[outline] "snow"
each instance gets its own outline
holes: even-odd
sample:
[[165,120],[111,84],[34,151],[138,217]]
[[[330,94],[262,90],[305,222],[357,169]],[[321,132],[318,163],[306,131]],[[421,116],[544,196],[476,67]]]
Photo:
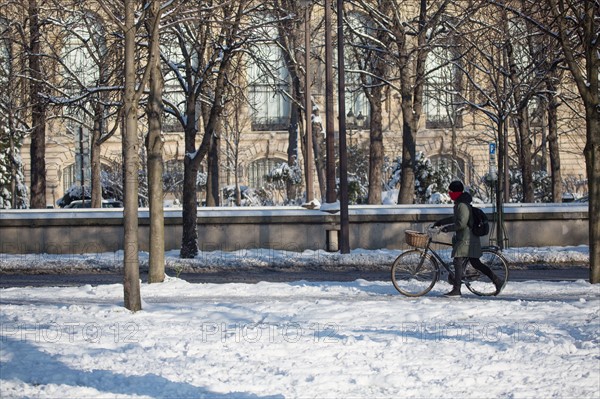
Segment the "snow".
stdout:
[[186,152],[186,157],[188,157],[188,158],[193,160],[194,159],[195,159],[198,153],[198,151],[193,151],[195,152]]
[[[401,296],[388,281],[319,282],[194,284],[169,276],[163,284],[141,284],[143,310],[133,314],[124,308],[122,284],[91,286],[0,289],[0,397],[123,398],[203,398],[387,397],[452,398],[509,397],[517,398],[548,397],[598,398],[600,394],[600,288],[585,281],[556,282],[540,281],[510,282],[499,296],[482,298],[465,291],[463,298],[446,298],[441,295],[450,288],[446,282],[438,282],[430,294],[416,299]],[[286,267],[353,265],[366,268],[387,267],[400,250],[354,250],[348,255],[318,251],[294,252],[258,249],[231,252],[212,251],[200,253],[189,265],[233,267],[275,265]],[[96,267],[103,262],[112,267],[122,261],[122,252],[104,254],[64,255],[0,255],[1,268],[42,268],[68,264],[76,268]],[[508,249],[504,253],[512,262],[589,263],[588,246]],[[166,253],[168,269],[176,267],[177,250]]]
[[339,199],[332,203],[325,203],[321,204],[320,209],[320,211],[325,212],[332,213],[336,213],[340,211],[340,207],[341,207]]
[[[206,247],[193,259],[180,259],[178,250],[165,251],[165,263],[167,271],[182,272],[192,272],[215,268],[257,268],[266,267],[290,270],[314,269],[318,267],[327,268],[351,267],[355,270],[387,270],[392,262],[403,251],[392,249],[366,250],[362,249],[353,249],[350,254],[344,254],[322,250],[307,250],[300,252],[270,248],[240,249],[236,251],[222,251]],[[0,267],[5,272],[37,272],[50,271],[89,272],[101,270],[117,270],[123,268],[123,250],[115,252],[58,255],[54,254],[8,254],[0,253]],[[589,264],[589,247],[585,245],[579,246],[553,247],[528,247],[510,248],[503,250],[503,254],[513,268],[518,265],[581,265]],[[438,253],[447,261],[450,260],[451,249],[438,249]],[[148,252],[140,252],[139,258],[142,267],[147,267]]]

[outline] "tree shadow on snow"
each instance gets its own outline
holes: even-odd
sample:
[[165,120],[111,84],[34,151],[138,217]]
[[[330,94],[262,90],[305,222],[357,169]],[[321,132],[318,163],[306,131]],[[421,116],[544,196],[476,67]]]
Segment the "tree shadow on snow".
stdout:
[[0,381],[16,380],[35,386],[52,384],[95,389],[101,393],[128,395],[143,395],[155,397],[202,398],[282,398],[282,395],[270,396],[259,396],[251,393],[235,392],[221,394],[210,391],[204,388],[181,382],[174,382],[156,374],[134,375],[129,376],[112,372],[108,370],[100,370],[84,371],[71,368],[60,361],[59,356],[49,354],[40,349],[27,340],[4,336],[0,336],[3,361],[0,365]]

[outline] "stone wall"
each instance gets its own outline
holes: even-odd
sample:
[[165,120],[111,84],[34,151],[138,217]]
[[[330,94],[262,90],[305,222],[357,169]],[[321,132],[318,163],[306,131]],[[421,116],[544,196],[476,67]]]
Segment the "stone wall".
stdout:
[[[326,249],[326,231],[339,229],[339,216],[315,210],[287,207],[265,208],[200,208],[198,212],[199,248],[204,251],[266,248],[296,251]],[[3,210],[0,214],[0,253],[50,253],[65,254],[113,252],[122,249],[123,236],[122,210],[116,209],[67,209],[61,210]],[[504,226],[509,238],[509,247],[526,247],[587,245],[589,240],[587,204],[540,205],[516,205],[506,205]],[[452,207],[443,205],[396,206],[350,206],[350,238],[351,248],[376,249],[408,248],[404,242],[404,229],[423,230],[429,224],[452,213]],[[180,248],[181,238],[181,209],[166,209],[165,214],[165,250],[175,250]],[[148,211],[141,208],[139,223],[140,250],[147,251],[149,226]],[[492,207],[483,207],[488,214],[492,215]],[[484,237],[482,243],[488,243],[488,237]],[[493,224],[492,233],[498,227]]]

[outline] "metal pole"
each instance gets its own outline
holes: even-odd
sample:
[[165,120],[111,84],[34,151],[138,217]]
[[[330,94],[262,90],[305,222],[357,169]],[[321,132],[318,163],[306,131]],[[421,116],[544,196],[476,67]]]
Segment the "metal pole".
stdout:
[[326,203],[335,203],[337,198],[336,193],[335,155],[334,120],[333,116],[334,110],[333,83],[333,55],[331,27],[332,19],[332,0],[325,0],[325,62],[326,66],[325,71],[325,86],[326,105],[325,107],[326,121]]
[[305,7],[305,119],[306,127],[305,126],[306,141],[306,202],[309,203],[314,199],[314,189],[313,185],[314,169],[312,130],[312,110],[311,93],[310,80],[311,76],[310,69],[310,3],[307,3]]
[[339,146],[340,184],[340,253],[345,254],[350,253],[349,234],[349,216],[348,205],[349,200],[348,193],[347,162],[346,128],[345,95],[345,71],[344,48],[343,13],[343,0],[337,0],[338,46],[338,104],[339,126]]

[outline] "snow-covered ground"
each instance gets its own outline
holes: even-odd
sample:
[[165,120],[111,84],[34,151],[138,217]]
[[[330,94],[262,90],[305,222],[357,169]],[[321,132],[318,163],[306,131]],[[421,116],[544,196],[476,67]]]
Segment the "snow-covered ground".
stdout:
[[[275,398],[315,397],[340,398],[425,397],[600,398],[600,287],[585,282],[511,282],[499,297],[483,298],[467,293],[458,300],[441,296],[450,287],[441,281],[428,296],[414,299],[399,295],[389,281],[260,283],[256,284],[192,284],[170,276],[164,284],[142,284],[143,311],[132,313],[123,308],[123,285],[1,289],[0,299],[0,398],[42,397],[59,398],[109,397],[194,398],[208,397]],[[200,255],[208,264],[220,259],[223,267],[252,258],[255,266],[267,261],[285,265],[284,258],[348,264],[343,255],[317,253],[291,254],[261,250],[240,254],[213,253]],[[587,247],[507,251],[513,261],[528,255],[544,262],[578,263],[587,256]],[[374,266],[396,254],[392,251],[356,251],[347,257],[362,258],[362,264]],[[23,258],[12,263],[15,258],[2,255],[0,266],[23,264]],[[48,264],[47,256],[40,256],[40,264]]]

